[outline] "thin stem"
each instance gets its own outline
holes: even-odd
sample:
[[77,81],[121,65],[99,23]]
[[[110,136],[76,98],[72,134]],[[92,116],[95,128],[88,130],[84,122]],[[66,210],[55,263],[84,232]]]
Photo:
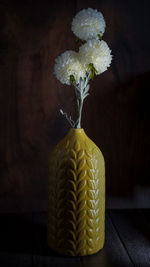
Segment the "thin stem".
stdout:
[[80,100],[79,103],[78,115],[78,119],[75,126],[77,127],[75,128],[81,128],[81,117],[82,113],[83,103],[84,100]]
[[85,78],[80,78],[80,80],[78,84],[75,83],[77,82],[72,82],[73,87],[74,85],[76,98],[77,103],[78,115],[78,119],[76,121],[72,120],[71,116],[68,116],[68,114],[62,110],[60,109],[61,114],[65,117],[73,128],[77,128],[80,129],[81,127],[81,120],[83,105],[84,100],[89,94],[88,92],[90,87],[88,83],[90,79],[91,73],[91,71],[88,72]]
[[88,83],[90,79],[91,71],[90,71],[85,78],[85,79],[80,78],[79,84],[74,83],[75,92],[76,96],[78,112],[78,118],[76,122],[75,123],[75,128],[81,128],[81,121],[83,105],[84,100],[89,94],[88,92],[90,87]]
[[73,121],[70,115],[70,118],[66,112],[63,112],[62,108],[61,110],[60,108],[60,113],[65,117],[73,128],[75,128],[75,124],[74,119]]

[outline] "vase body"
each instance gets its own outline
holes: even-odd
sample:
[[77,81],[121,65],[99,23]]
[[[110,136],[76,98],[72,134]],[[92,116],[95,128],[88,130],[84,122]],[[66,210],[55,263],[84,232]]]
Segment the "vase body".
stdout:
[[105,220],[105,167],[103,155],[97,146],[88,138],[83,129],[70,129],[68,133],[56,146],[51,155],[49,163],[48,192],[48,212],[47,235],[49,247],[60,254],[72,256],[81,256],[93,254],[103,248],[104,242]]

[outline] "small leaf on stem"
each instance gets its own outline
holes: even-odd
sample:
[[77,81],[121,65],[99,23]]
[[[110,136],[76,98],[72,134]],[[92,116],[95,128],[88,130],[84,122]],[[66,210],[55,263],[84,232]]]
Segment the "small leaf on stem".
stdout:
[[98,36],[100,41],[102,40],[102,36],[100,34],[96,35]]
[[80,38],[76,37],[76,39],[75,39],[77,43],[81,42],[82,40]]
[[70,83],[73,85],[75,81],[74,75],[70,75]]
[[95,69],[95,68],[93,64],[94,63],[92,63],[88,64],[88,66],[87,73],[91,72],[90,77],[90,79],[94,80],[93,79],[95,74],[99,72]]

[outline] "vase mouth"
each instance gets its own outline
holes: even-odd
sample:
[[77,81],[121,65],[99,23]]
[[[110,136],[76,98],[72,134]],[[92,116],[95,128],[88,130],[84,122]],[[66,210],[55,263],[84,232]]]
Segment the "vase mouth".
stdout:
[[79,130],[83,130],[83,128],[72,128],[70,129]]
[[74,127],[70,128],[70,130],[85,130],[82,128],[72,128]]
[[84,131],[84,129],[82,128],[70,128],[69,132],[76,133],[83,133]]

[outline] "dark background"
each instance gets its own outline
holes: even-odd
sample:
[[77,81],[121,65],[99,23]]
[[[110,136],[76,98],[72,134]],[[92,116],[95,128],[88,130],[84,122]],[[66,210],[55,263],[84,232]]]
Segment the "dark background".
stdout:
[[38,211],[46,209],[46,189],[48,170],[48,157],[53,147],[68,131],[69,125],[59,113],[59,107],[75,116],[74,92],[71,87],[62,85],[53,75],[54,59],[65,50],[78,49],[71,27],[72,18],[80,9],[89,7],[96,8],[103,13],[107,26],[103,38],[112,50],[113,60],[110,68],[103,74],[95,78],[91,84],[90,95],[85,101],[82,120],[82,126],[87,134],[100,148],[105,158],[106,166],[107,207],[150,206],[150,181],[149,177],[150,151],[150,129],[149,125],[150,111],[149,103],[150,59],[150,43],[149,20],[150,5],[148,1],[138,1],[133,0],[119,1],[115,0],[91,1],[64,0],[60,1],[0,1],[0,130],[0,211]]

